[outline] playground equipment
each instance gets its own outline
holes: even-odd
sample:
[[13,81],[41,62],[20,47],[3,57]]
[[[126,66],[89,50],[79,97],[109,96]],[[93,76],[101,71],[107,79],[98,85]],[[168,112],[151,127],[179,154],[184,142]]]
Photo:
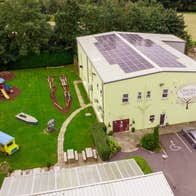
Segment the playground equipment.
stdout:
[[38,122],[38,120],[34,117],[22,112],[16,115],[17,120],[18,119],[21,120],[30,124],[37,124]]
[[2,78],[0,78],[0,91],[3,97],[7,99],[11,99],[10,98],[8,94],[12,93],[13,91],[8,84],[5,84],[5,80]]
[[47,131],[50,132],[57,130],[56,129],[56,124],[55,119],[50,119],[47,123]]
[[0,132],[0,151],[7,155],[11,155],[16,152],[19,148],[19,147],[15,142],[15,138],[1,131]]

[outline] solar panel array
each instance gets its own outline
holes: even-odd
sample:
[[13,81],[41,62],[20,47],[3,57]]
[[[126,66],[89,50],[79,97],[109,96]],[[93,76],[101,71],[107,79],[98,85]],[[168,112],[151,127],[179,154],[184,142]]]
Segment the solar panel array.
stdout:
[[145,39],[140,36],[136,34],[119,33],[119,35],[120,35],[130,43],[133,45],[141,52],[154,62],[161,67],[185,67],[184,65],[177,61],[177,57],[176,57],[172,54],[160,46],[149,39]]
[[120,39],[117,35],[113,34],[108,34],[110,35],[104,35],[95,37],[98,42],[94,43],[98,49],[110,64],[118,64],[125,73],[133,72],[148,69],[153,68],[153,65],[150,63],[139,54],[127,44]]

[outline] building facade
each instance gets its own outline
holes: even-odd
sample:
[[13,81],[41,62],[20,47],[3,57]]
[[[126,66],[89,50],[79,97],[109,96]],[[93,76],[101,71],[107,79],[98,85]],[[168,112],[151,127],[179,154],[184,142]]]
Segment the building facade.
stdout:
[[169,124],[175,124],[187,122],[196,121],[196,106],[195,102],[196,94],[196,62],[183,54],[186,42],[172,35],[149,34],[114,32],[109,33],[80,37],[77,39],[78,49],[79,74],[99,120],[105,123],[108,128],[114,132],[125,131],[133,128],[138,129],[150,128],[159,125],[163,126]]

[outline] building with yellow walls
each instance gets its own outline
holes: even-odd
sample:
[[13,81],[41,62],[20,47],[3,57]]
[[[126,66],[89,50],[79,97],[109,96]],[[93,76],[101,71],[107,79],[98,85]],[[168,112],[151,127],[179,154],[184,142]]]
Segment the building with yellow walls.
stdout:
[[136,129],[150,128],[159,125],[163,126],[169,124],[176,124],[186,122],[196,121],[196,62],[184,54],[185,46],[185,42],[174,35],[162,34],[132,33],[118,32],[111,32],[101,34],[77,37],[79,74],[82,80],[87,93],[92,103],[98,118],[111,130],[115,132],[129,130],[133,127]]

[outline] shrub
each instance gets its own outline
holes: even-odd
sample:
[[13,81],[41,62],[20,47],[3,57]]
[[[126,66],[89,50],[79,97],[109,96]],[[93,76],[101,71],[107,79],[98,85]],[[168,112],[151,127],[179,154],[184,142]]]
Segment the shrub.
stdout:
[[99,154],[99,155],[103,161],[109,160],[110,159],[111,151],[109,146],[107,142],[107,135],[105,133],[105,127],[104,123],[97,123],[92,126],[92,133],[95,145]]
[[107,134],[110,136],[114,135],[113,134],[113,131],[109,131]]
[[29,68],[42,67],[46,67],[62,65],[71,64],[73,63],[73,54],[71,50],[62,50],[64,51],[54,52],[44,51],[39,54],[41,55],[30,54],[26,56],[22,57],[21,57],[15,62],[11,63],[7,66],[9,70],[10,69],[18,69]]
[[152,151],[156,149],[156,144],[154,140],[154,134],[150,133],[151,134],[145,134],[141,140],[141,142],[140,142],[143,148],[148,149],[146,150],[151,150]]
[[154,134],[154,142],[157,149],[159,146],[159,126],[156,126],[154,129],[153,136]]
[[107,138],[107,142],[111,152],[111,156],[115,155],[116,153],[120,151],[121,147],[119,145],[116,140],[113,140],[115,139],[111,136],[108,136]]
[[133,132],[135,132],[135,127],[132,127],[131,130]]

